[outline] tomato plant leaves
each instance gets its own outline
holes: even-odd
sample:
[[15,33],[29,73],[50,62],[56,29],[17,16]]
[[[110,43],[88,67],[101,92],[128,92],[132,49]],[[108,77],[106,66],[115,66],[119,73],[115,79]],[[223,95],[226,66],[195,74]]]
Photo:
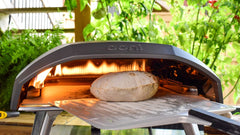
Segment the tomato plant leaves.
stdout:
[[11,98],[11,93],[14,80],[17,74],[28,64],[40,55],[48,50],[61,44],[61,39],[63,39],[62,35],[63,31],[57,28],[55,30],[51,31],[46,31],[46,32],[42,34],[38,34],[33,30],[26,30],[24,31],[20,34],[13,31],[7,30],[9,31],[4,32],[0,38],[0,93],[0,103],[1,101],[0,108],[3,109],[8,109],[9,105],[9,101]]

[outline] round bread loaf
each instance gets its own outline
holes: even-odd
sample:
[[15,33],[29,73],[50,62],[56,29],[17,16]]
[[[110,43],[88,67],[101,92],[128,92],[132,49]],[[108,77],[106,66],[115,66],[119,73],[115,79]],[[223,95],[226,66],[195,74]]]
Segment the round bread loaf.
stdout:
[[146,72],[134,71],[126,71],[124,72],[108,73],[96,79],[92,84],[90,88],[90,92],[97,98],[107,101],[139,101],[148,99],[152,97],[158,90],[159,83],[158,78],[150,73]]

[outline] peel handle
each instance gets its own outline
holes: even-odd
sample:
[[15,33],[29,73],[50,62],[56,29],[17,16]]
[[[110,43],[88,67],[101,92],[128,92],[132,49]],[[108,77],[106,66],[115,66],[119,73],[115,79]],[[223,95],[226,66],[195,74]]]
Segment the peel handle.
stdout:
[[193,109],[189,110],[188,114],[201,119],[208,121],[212,123],[211,127],[219,130],[226,133],[233,135],[240,135],[240,122],[224,117],[210,112],[208,112],[204,110],[195,108],[196,109]]
[[0,119],[2,119],[12,117],[18,117],[20,114],[20,112],[10,112],[0,111]]

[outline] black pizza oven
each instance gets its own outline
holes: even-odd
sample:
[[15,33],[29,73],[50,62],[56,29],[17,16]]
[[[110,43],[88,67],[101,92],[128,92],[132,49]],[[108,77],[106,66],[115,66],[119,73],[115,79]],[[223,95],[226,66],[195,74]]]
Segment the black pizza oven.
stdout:
[[[209,68],[202,62],[188,53],[174,46],[160,44],[133,42],[81,42],[81,43],[65,44],[57,47],[45,53],[36,59],[23,69],[18,75],[15,80],[12,96],[10,109],[14,111],[26,111],[37,112],[33,134],[42,132],[40,134],[48,133],[48,128],[51,124],[39,126],[39,121],[44,121],[43,117],[47,116],[55,118],[58,111],[62,111],[62,108],[57,105],[57,101],[83,99],[90,99],[96,103],[94,97],[89,91],[90,84],[97,78],[102,75],[110,72],[129,71],[143,71],[152,73],[158,77],[161,89],[180,95],[191,95],[203,98],[207,100],[219,103],[223,102],[221,83],[219,79],[210,68]],[[143,126],[147,125],[139,125],[139,127]],[[179,120],[180,124],[183,121]]]
[[175,80],[181,82],[185,85],[189,85],[197,87],[198,95],[200,95],[221,103],[223,102],[222,94],[221,83],[218,77],[206,65],[196,58],[188,53],[180,49],[173,46],[168,45],[156,44],[145,43],[125,42],[93,42],[89,43],[78,43],[62,45],[55,48],[42,55],[35,60],[27,66],[20,72],[16,78],[13,89],[11,104],[11,109],[16,110],[20,107],[22,102],[26,96],[30,80],[39,74],[40,72],[52,67],[54,67],[59,64],[69,63],[71,67],[71,62],[77,62],[81,64],[84,64],[86,60],[98,60],[102,61],[105,60],[110,62],[119,61],[124,61],[128,62],[132,60],[139,60],[144,59],[146,60],[147,72],[151,72],[157,76],[163,79],[168,79]]

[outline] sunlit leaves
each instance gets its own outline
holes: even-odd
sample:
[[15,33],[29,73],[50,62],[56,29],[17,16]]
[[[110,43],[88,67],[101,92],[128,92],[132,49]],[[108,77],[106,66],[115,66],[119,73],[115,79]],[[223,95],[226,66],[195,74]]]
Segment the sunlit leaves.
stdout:
[[[139,41],[143,41],[150,40],[150,37],[155,38],[158,33],[158,29],[154,27],[154,22],[150,23],[146,23],[148,22],[147,17],[151,12],[149,12],[151,9],[151,2],[153,1],[128,1],[124,0],[118,1],[110,1],[102,0],[98,3],[97,10],[104,8],[107,9],[109,5],[114,5],[114,6],[118,12],[112,14],[108,14],[108,16],[102,16],[98,18],[100,20],[95,20],[95,21],[91,23],[91,27],[87,26],[84,30],[85,40],[122,40]],[[93,14],[95,18],[96,18],[94,14],[95,12],[94,10]],[[144,18],[145,20],[142,19]]]
[[87,4],[88,6],[88,0],[80,0],[80,11],[83,11],[85,8]]
[[28,30],[24,31],[20,34],[12,31],[6,31],[0,38],[0,93],[0,103],[1,101],[0,108],[3,109],[7,109],[9,106],[9,101],[11,98],[11,93],[15,77],[24,67],[40,55],[49,50],[61,44],[61,39],[63,39],[62,33],[64,32],[58,28],[52,31],[46,31],[46,32],[42,34],[38,34],[33,30]]
[[75,9],[77,6],[77,1],[75,0],[65,0],[64,4],[67,8],[67,10],[71,11]]

